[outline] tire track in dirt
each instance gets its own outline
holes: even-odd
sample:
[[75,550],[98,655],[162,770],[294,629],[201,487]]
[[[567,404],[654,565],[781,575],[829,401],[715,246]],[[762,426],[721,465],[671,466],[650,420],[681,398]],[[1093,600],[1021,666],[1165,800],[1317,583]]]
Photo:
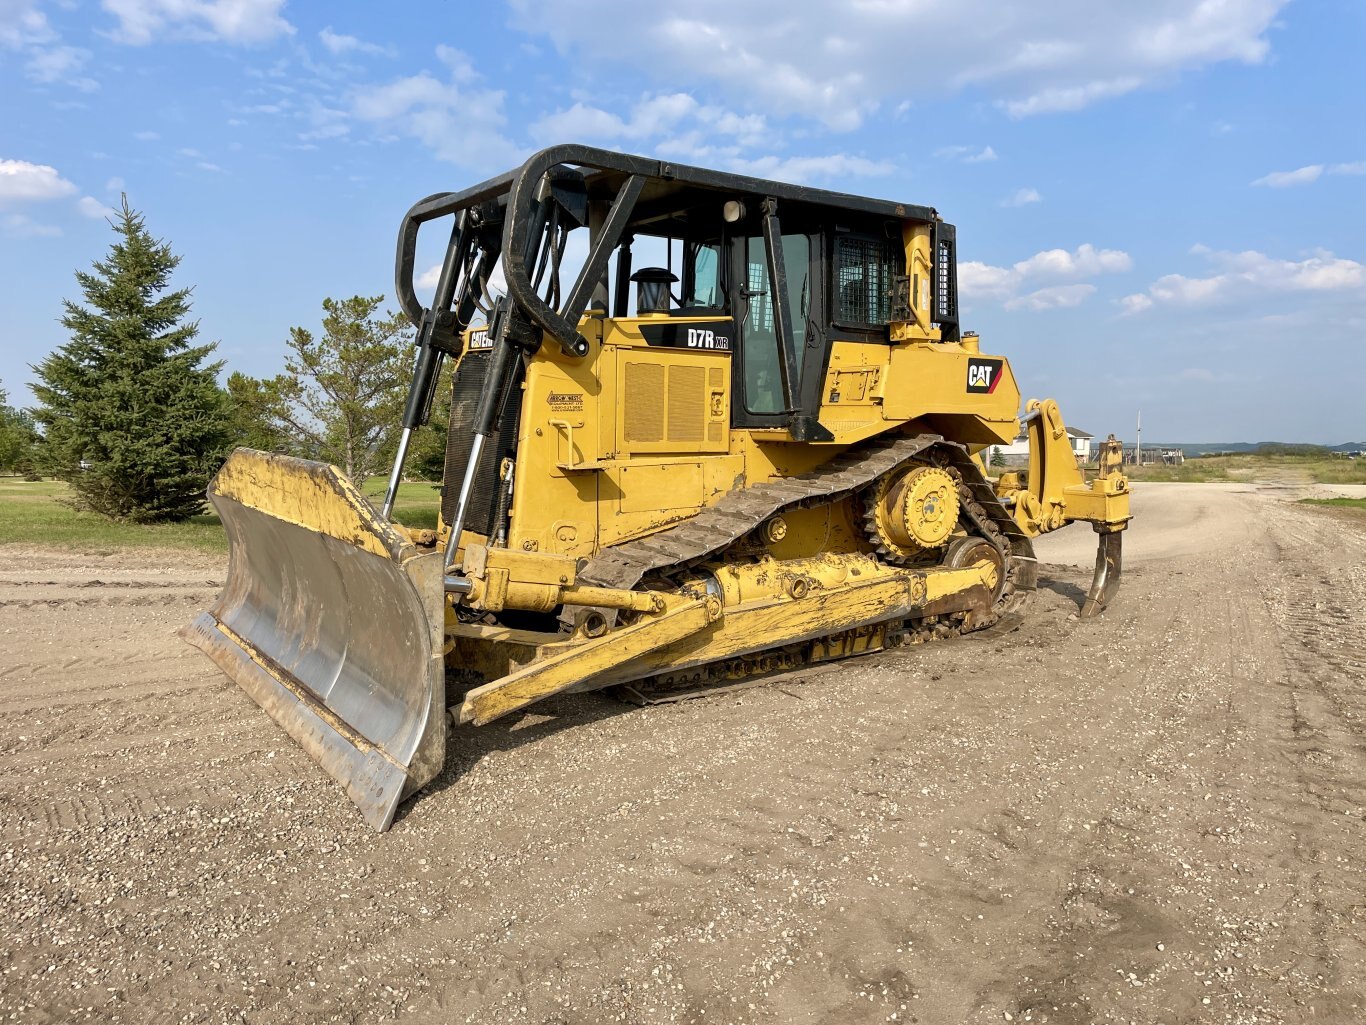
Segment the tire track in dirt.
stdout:
[[[1350,1020],[1363,996],[1346,893],[1359,884],[1360,820],[1304,794],[1334,783],[1361,707],[1333,640],[1340,620],[1298,613],[1324,662],[1293,661],[1287,623],[1260,584],[1280,579],[1274,537],[1316,566],[1353,543],[1294,509],[1273,532],[1260,497],[1197,487],[1201,520],[1213,533],[1242,538],[1236,560],[1175,533],[1170,556],[1138,533],[1119,604],[1095,624],[1067,621],[1088,570],[1053,562],[1053,581],[1017,632],[861,659],[821,676],[660,709],[623,709],[596,695],[563,698],[481,730],[456,730],[453,762],[383,837],[368,832],[332,783],[215,668],[173,638],[179,607],[0,611],[0,624],[33,624],[15,652],[36,674],[0,678],[0,700],[30,701],[24,722],[42,720],[41,695],[59,704],[53,736],[4,759],[22,770],[0,776],[0,849],[10,886],[0,903],[13,926],[0,1011],[24,1021],[283,1021],[664,1022],[924,1022],[1077,1021],[1308,1020]],[[1295,699],[1317,672],[1339,705],[1302,705],[1317,754],[1295,738]],[[149,657],[127,668],[60,663],[135,649]],[[1136,524],[1181,523],[1181,506],[1144,507]],[[1286,594],[1302,599],[1303,584],[1287,576]],[[86,701],[108,679],[109,701]],[[0,746],[15,735],[7,712]]]

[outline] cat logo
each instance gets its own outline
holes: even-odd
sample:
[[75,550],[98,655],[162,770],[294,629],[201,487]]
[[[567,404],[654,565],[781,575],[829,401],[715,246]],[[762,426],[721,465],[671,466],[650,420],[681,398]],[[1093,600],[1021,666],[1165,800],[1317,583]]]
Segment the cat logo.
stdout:
[[996,388],[1002,375],[1001,371],[1005,362],[1001,359],[983,359],[973,358],[968,360],[967,375],[967,392],[972,393],[992,394]]
[[493,348],[493,340],[487,326],[473,328],[468,334],[468,348],[472,351],[488,350]]

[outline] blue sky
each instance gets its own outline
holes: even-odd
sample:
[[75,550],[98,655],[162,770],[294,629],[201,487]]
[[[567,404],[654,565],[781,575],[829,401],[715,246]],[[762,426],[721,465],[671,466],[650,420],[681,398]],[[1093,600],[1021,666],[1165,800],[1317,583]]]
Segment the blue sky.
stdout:
[[28,402],[29,367],[62,341],[60,299],[76,295],[73,271],[103,254],[112,236],[103,217],[122,191],[184,258],[176,281],[193,286],[196,316],[230,368],[261,375],[277,372],[290,325],[315,325],[324,296],[391,293],[394,231],[412,201],[508,169],[544,143],[577,141],[934,206],[959,227],[965,324],[1011,361],[1027,395],[1054,395],[1077,427],[1130,437],[1139,409],[1149,439],[1188,440],[1366,440],[1366,5],[1356,0],[1058,0],[1041,6],[970,0],[708,1],[651,5],[629,0],[297,4],[273,0],[0,0],[0,380],[14,402]]

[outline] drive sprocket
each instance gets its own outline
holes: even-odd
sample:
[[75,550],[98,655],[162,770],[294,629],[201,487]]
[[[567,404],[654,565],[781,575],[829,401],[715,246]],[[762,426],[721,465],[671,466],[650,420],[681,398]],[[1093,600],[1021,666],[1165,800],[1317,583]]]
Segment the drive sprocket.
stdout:
[[898,565],[911,563],[949,543],[959,519],[960,503],[957,482],[949,471],[938,466],[912,465],[885,475],[875,483],[865,499],[863,524],[864,534],[883,560]]

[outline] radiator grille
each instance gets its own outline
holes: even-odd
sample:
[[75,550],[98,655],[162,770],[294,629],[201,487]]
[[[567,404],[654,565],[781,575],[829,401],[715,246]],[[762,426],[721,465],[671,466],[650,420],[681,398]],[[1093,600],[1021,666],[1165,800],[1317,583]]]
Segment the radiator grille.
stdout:
[[629,442],[658,442],[664,440],[665,400],[664,390],[665,380],[665,369],[663,365],[648,363],[627,363],[625,371],[624,437]]
[[703,440],[707,405],[705,391],[705,369],[699,366],[674,366],[669,369],[668,384],[668,440],[672,442],[697,442]]

